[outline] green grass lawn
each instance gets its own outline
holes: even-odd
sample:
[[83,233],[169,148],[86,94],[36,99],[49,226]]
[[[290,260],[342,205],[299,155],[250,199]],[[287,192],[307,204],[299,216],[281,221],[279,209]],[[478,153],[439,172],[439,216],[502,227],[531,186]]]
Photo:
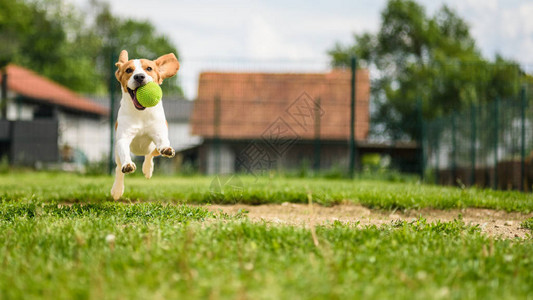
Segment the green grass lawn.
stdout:
[[[215,177],[164,177],[160,175],[149,180],[139,176],[126,176],[126,186],[123,201],[149,201],[183,203],[234,203],[257,204],[291,202],[300,203],[307,203],[307,193],[312,192],[314,201],[326,205],[336,204],[346,200],[372,208],[393,209],[415,209],[429,207],[444,209],[472,207],[498,209],[510,211],[533,212],[533,194],[513,191],[499,191],[472,189],[465,189],[408,183],[396,183],[383,181],[306,179],[277,177],[273,178],[239,176],[237,180],[237,191],[233,191],[230,186],[220,191],[211,187]],[[112,200],[109,194],[113,181],[112,176],[86,177],[72,174],[56,173],[16,173],[0,175],[0,200],[5,201],[32,201],[54,203],[98,203]]]
[[138,177],[126,177],[126,198],[136,203],[112,202],[108,194],[112,181],[112,177],[85,177],[67,174],[33,173],[0,175],[0,299],[178,299],[199,298],[222,299],[324,299],[374,298],[421,299],[453,298],[504,299],[533,297],[533,239],[498,239],[483,235],[477,227],[467,226],[459,220],[446,223],[396,222],[383,226],[363,226],[338,222],[316,228],[317,246],[309,228],[250,222],[243,213],[233,216],[208,212],[205,208],[188,206],[188,202],[204,203],[241,201],[245,203],[306,202],[308,191],[321,203],[329,205],[345,200],[385,209],[430,207],[447,208],[473,206],[505,209],[511,211],[531,211],[533,201],[528,194],[474,190],[372,181],[339,181],[318,179],[242,178],[242,193],[226,190],[222,193],[210,188],[212,178],[157,177],[149,180]]

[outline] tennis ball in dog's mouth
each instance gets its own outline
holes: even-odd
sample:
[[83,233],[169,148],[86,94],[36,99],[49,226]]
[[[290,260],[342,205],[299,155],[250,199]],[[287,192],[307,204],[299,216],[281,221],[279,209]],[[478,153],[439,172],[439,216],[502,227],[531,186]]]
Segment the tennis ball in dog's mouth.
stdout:
[[142,106],[146,107],[150,107],[154,106],[158,104],[162,97],[162,91],[160,87],[156,82],[150,82],[142,86],[137,89],[136,97],[138,101]]

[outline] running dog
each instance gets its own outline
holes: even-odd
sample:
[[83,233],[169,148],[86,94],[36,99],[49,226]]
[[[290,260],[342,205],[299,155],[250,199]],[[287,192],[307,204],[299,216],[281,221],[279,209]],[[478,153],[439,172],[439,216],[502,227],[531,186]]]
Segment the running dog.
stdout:
[[115,74],[116,78],[121,84],[122,96],[115,129],[115,157],[116,165],[115,180],[110,193],[116,201],[124,194],[124,178],[125,174],[133,173],[136,169],[136,165],[132,161],[130,153],[144,156],[144,161],[142,167],[142,172],[147,179],[151,178],[153,170],[153,157],[160,155],[171,158],[175,155],[175,151],[170,145],[168,134],[168,124],[165,117],[162,101],[152,107],[143,107],[136,98],[137,89],[149,82],[162,83],[164,79],[174,76],[179,69],[179,63],[175,55],[171,53],[162,56],[153,61],[146,59],[135,59],[129,60],[127,50],[122,50],[116,65],[118,69]]

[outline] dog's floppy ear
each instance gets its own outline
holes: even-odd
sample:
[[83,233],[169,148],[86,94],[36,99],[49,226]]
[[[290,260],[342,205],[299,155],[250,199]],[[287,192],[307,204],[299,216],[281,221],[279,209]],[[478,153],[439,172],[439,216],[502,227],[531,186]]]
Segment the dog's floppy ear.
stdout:
[[122,50],[119,56],[119,58],[115,65],[115,66],[119,67],[128,61],[128,52],[126,50]]
[[169,54],[164,55],[155,60],[155,62],[159,70],[159,84],[160,84],[164,81],[162,80],[173,76],[178,72],[180,66],[178,61],[176,57],[173,53],[169,53]]

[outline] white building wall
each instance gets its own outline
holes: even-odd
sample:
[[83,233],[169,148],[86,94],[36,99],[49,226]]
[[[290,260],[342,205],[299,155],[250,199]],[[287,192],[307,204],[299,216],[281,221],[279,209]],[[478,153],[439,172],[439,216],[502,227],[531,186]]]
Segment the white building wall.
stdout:
[[59,115],[59,142],[60,149],[67,145],[83,153],[89,161],[96,161],[104,159],[109,154],[109,136],[110,132],[109,123],[106,118],[99,119],[87,118],[76,115],[69,114],[62,112]]
[[189,123],[182,122],[184,123],[169,123],[169,138],[171,145],[176,151],[180,151],[186,149],[199,145],[202,141],[202,138],[198,136],[190,136],[190,127]]
[[35,107],[36,106],[28,104],[22,103],[18,103],[12,100],[11,99],[8,103],[6,110],[7,115],[7,119],[11,121],[20,120],[25,121],[32,120],[33,118]]

